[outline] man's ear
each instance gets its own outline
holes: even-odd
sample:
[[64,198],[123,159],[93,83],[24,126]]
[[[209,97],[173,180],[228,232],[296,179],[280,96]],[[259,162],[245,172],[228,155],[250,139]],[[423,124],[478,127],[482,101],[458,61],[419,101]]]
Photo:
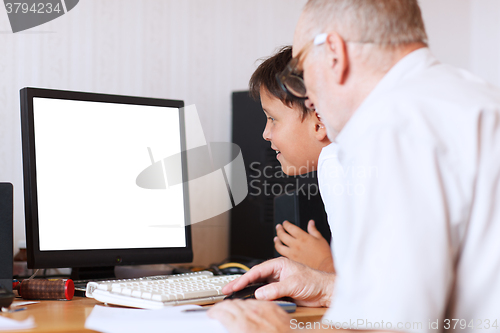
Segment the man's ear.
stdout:
[[330,62],[330,66],[333,71],[335,80],[337,84],[342,84],[346,81],[349,66],[348,62],[346,42],[342,38],[339,34],[335,32],[329,33],[325,42],[327,50],[327,56]]

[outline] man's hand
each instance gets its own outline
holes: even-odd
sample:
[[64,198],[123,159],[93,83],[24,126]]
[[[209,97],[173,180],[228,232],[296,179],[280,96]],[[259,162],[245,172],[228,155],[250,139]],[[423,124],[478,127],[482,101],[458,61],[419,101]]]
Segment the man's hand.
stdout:
[[282,333],[291,331],[290,324],[291,317],[277,305],[271,302],[251,300],[226,300],[215,305],[207,312],[208,316],[219,321],[231,332],[271,332]]
[[287,296],[293,298],[296,304],[304,306],[315,307],[328,307],[331,299],[335,277],[334,274],[324,272],[312,269],[302,264],[293,261],[286,258],[280,257],[255,266],[249,271],[239,278],[226,285],[222,290],[224,294],[230,294],[231,292],[240,290],[250,284],[260,282],[267,282],[271,284],[263,286],[256,290],[255,295],[257,299],[266,300],[272,300]]
[[308,232],[306,232],[299,227],[285,220],[282,225],[278,224],[276,227],[277,235],[274,239],[275,247],[278,253],[288,258],[306,265],[312,268],[328,272],[334,273],[333,259],[330,246],[327,241],[316,228],[313,219],[308,222]]

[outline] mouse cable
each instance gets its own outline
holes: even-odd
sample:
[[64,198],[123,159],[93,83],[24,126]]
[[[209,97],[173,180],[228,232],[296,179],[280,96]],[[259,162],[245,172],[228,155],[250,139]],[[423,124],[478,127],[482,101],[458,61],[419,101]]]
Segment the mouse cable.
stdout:
[[251,269],[245,265],[244,265],[240,263],[231,262],[223,264],[217,267],[220,269],[223,269],[231,267],[235,267],[240,268],[246,271],[248,271]]

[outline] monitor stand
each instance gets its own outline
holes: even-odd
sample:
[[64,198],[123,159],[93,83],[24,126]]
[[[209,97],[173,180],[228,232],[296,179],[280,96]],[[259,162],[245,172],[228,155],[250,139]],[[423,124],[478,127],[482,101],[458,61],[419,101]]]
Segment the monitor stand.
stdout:
[[78,267],[72,268],[71,279],[76,280],[97,280],[114,279],[115,277],[114,266],[104,266],[102,267]]

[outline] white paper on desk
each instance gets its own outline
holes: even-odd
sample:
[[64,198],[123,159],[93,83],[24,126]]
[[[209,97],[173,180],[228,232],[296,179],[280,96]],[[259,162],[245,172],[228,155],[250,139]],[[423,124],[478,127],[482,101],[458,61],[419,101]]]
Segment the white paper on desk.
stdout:
[[0,331],[5,330],[22,330],[34,328],[35,326],[34,318],[30,317],[22,321],[19,321],[4,317],[0,315]]
[[23,306],[33,304],[40,303],[36,301],[13,301],[13,302],[10,307],[11,308]]
[[194,333],[227,332],[221,323],[208,317],[206,312],[198,312],[184,313],[183,310],[200,307],[196,305],[190,305],[166,307],[159,310],[147,310],[109,307],[96,305],[86,320],[84,328],[106,333],[149,332],[171,332]]

